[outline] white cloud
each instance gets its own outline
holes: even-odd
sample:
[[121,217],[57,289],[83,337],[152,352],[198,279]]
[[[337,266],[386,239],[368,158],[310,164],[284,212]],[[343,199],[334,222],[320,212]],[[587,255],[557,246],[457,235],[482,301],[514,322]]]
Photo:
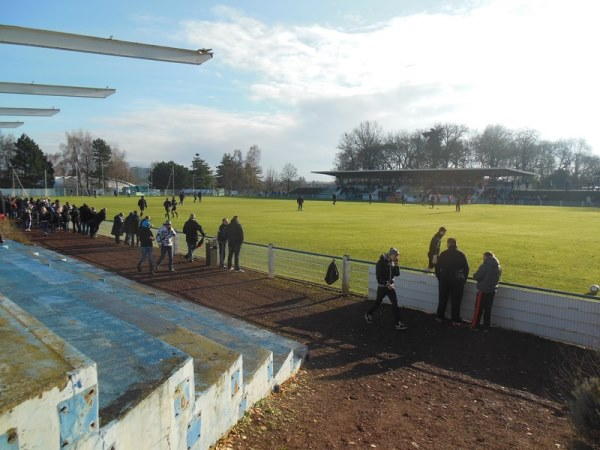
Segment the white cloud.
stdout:
[[263,22],[226,7],[215,8],[216,21],[185,21],[181,31],[193,46],[212,47],[216,55],[209,69],[216,78],[226,80],[240,88],[240,100],[255,102],[256,110],[241,112],[217,90],[210,97],[220,109],[187,105],[160,104],[145,108],[143,113],[122,113],[106,120],[105,133],[125,150],[132,161],[174,160],[187,165],[197,151],[213,166],[219,162],[223,154],[238,148],[245,152],[254,143],[262,149],[262,167],[277,169],[291,161],[307,179],[315,178],[309,171],[331,169],[339,137],[365,120],[379,121],[386,131],[427,127],[438,121],[460,122],[476,129],[498,123],[513,128],[530,127],[539,130],[543,138],[584,137],[600,152],[600,134],[596,130],[593,110],[600,101],[595,47],[600,38],[595,21],[599,7],[595,1],[579,0],[492,0],[467,10],[390,17],[389,21],[350,31],[314,24],[307,26],[288,26]]

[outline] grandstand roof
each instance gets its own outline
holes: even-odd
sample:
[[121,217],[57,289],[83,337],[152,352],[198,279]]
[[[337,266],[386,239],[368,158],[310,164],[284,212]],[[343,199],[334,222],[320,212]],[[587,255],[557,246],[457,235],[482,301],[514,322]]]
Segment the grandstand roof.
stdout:
[[534,173],[515,169],[505,168],[447,168],[443,169],[408,169],[386,170],[353,170],[313,171],[312,173],[348,178],[369,177],[383,177],[387,178],[407,176],[414,176],[447,175],[493,177],[520,176],[532,177],[537,175]]

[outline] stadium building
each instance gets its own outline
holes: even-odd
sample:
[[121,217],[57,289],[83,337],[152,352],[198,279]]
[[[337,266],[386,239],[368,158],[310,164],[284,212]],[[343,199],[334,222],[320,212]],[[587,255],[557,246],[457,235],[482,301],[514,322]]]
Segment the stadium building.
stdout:
[[336,194],[339,199],[354,200],[368,200],[370,195],[372,200],[399,201],[403,198],[408,202],[421,201],[435,195],[438,200],[447,201],[451,197],[461,196],[464,202],[467,198],[473,202],[482,201],[495,201],[508,202],[516,198],[516,193],[535,188],[536,173],[507,168],[450,168],[448,169],[419,169],[373,170],[323,171],[314,171],[313,173],[335,177],[337,186]]

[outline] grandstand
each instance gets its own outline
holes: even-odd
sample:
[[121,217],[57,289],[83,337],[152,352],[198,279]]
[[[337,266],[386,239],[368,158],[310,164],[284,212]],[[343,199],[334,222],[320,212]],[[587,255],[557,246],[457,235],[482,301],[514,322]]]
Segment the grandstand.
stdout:
[[[336,177],[336,194],[339,200],[369,200],[369,194],[374,201],[399,201],[403,198],[408,203],[424,201],[434,195],[438,202],[448,202],[460,196],[463,202],[481,203],[528,204],[587,206],[600,204],[600,192],[594,190],[540,189],[536,181],[537,177],[535,173],[509,168],[451,168],[443,169],[358,170],[340,171],[313,171],[313,173]],[[330,194],[321,198],[331,198]]]

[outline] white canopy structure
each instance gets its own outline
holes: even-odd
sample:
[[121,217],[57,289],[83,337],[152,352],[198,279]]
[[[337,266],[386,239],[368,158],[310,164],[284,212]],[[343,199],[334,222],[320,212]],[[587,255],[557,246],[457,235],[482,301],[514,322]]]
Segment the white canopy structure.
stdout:
[[20,108],[4,107],[0,107],[0,116],[52,116],[60,112],[60,109],[54,108],[47,109],[45,108]]
[[0,82],[0,93],[16,94],[35,95],[60,96],[80,97],[101,98],[105,98],[115,93],[116,89],[102,88],[79,87],[71,86],[49,85],[42,84],[28,83]]
[[24,123],[25,122],[21,122],[17,121],[18,122],[0,122],[0,128],[17,128],[23,125]]
[[4,25],[0,25],[0,43],[13,44],[91,53],[152,60],[199,65],[211,59],[213,55],[209,49],[190,50],[117,40],[110,38],[102,38],[52,31],[35,29]]

